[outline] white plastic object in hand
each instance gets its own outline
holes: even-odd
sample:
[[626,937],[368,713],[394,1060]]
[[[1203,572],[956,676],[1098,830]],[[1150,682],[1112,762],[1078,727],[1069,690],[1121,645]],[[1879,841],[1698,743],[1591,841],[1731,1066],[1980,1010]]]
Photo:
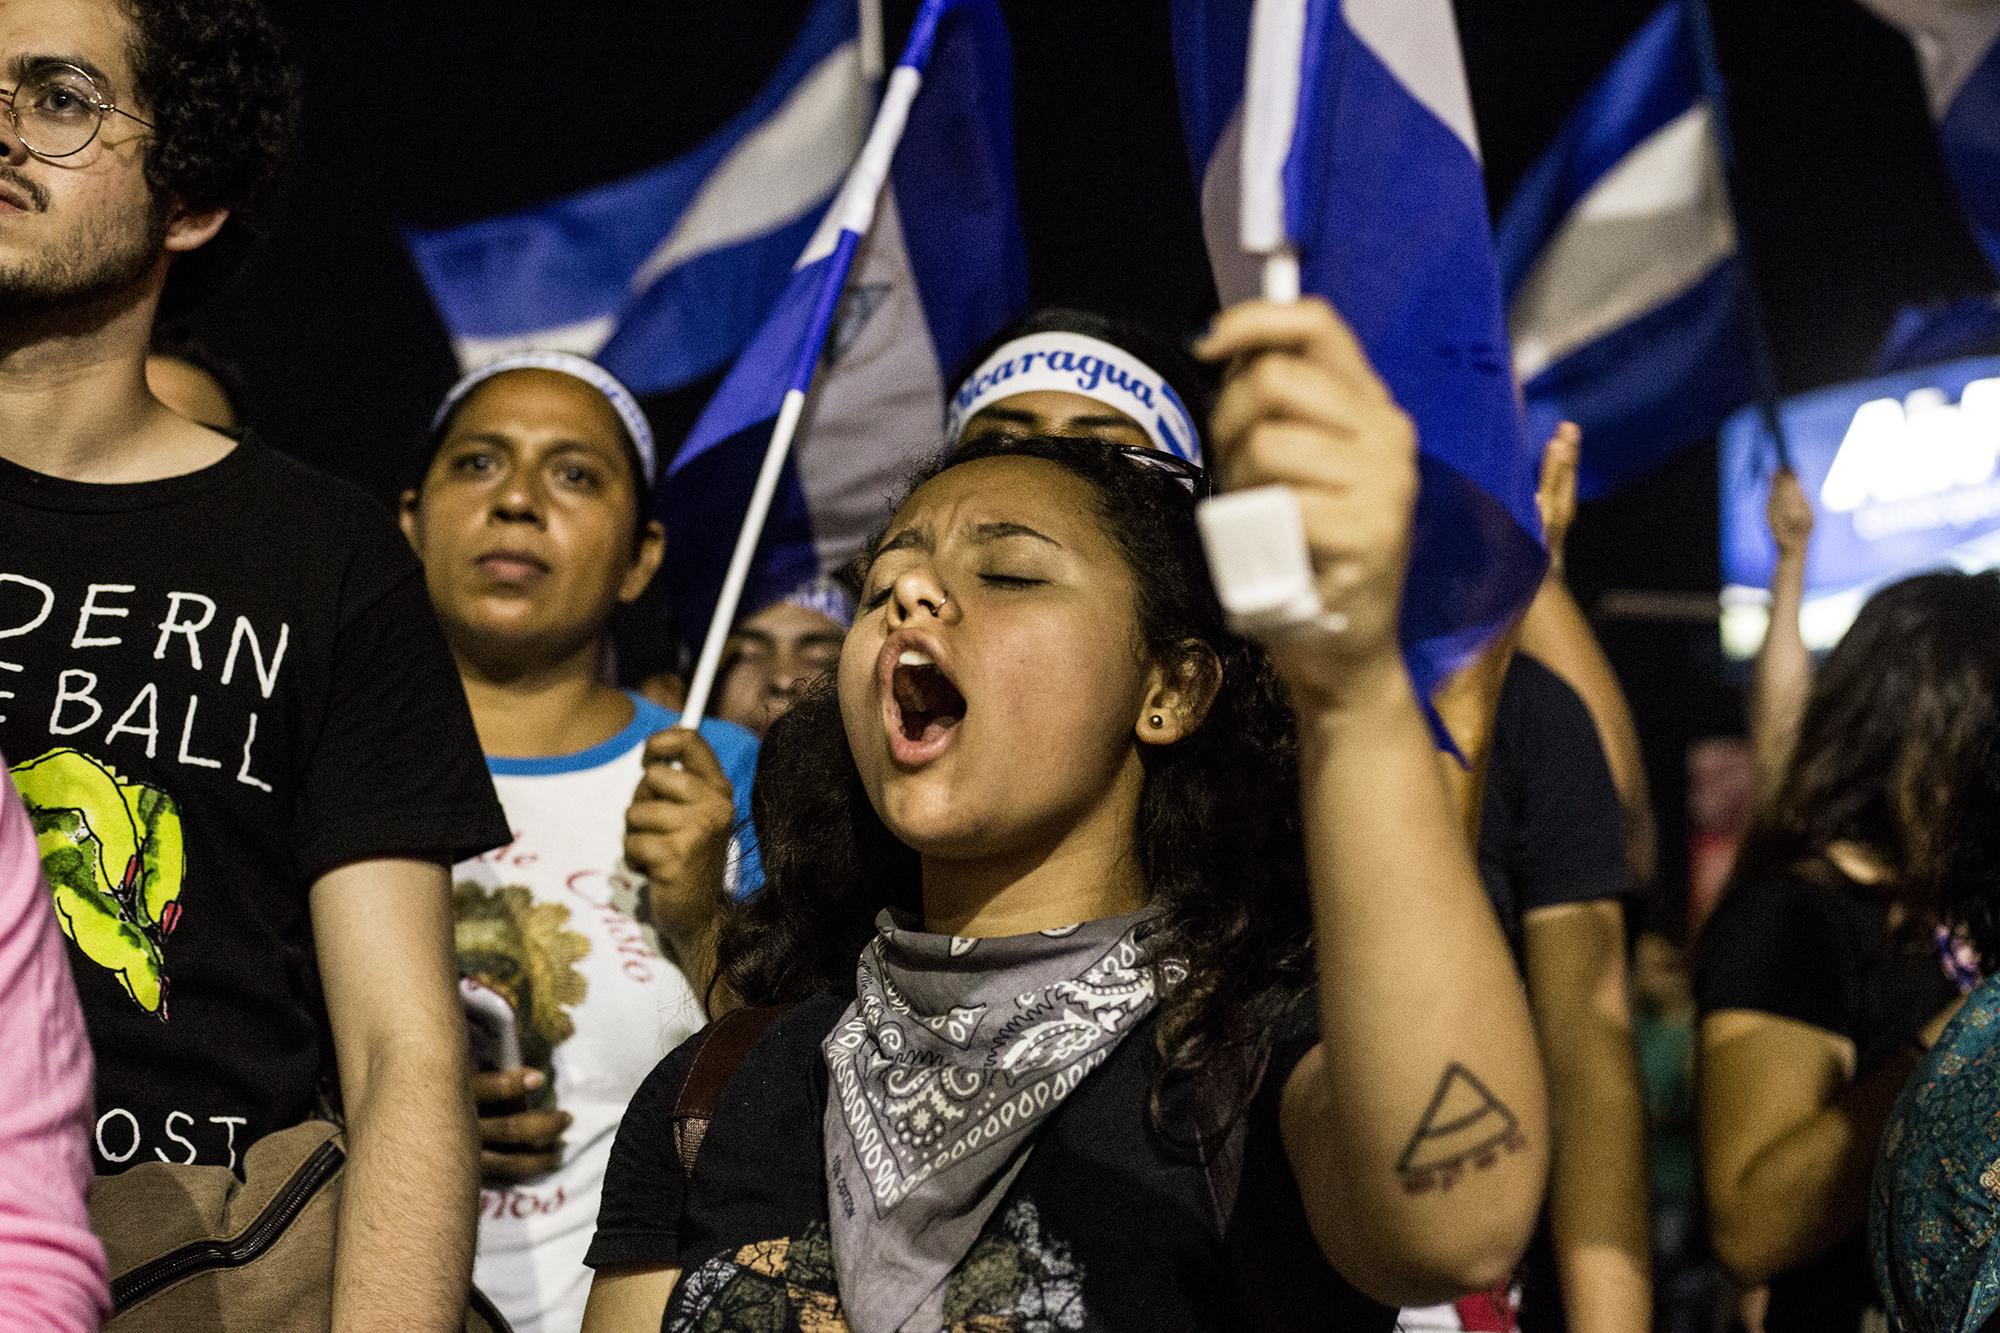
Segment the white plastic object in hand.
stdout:
[[1196,510],[1201,538],[1217,594],[1233,631],[1249,637],[1273,637],[1311,629],[1336,633],[1347,629],[1347,618],[1342,613],[1326,611],[1315,586],[1299,500],[1291,488],[1273,485],[1213,497],[1202,502]]

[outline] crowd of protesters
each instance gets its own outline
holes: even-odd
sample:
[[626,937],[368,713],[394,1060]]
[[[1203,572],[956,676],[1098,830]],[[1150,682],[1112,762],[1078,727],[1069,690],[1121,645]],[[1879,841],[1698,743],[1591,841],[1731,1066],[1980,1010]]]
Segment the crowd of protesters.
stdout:
[[[1840,1333],[2000,1329],[2000,995],[1985,977],[2000,949],[2000,576],[1934,572],[1881,590],[1817,671],[1796,632],[1811,507],[1788,476],[1775,484],[1773,624],[1751,699],[1757,810],[1730,888],[1692,948],[1642,929],[1659,859],[1631,710],[1563,576],[1580,440],[1569,426],[1547,444],[1538,496],[1551,572],[1517,626],[1429,701],[1416,697],[1396,641],[1417,488],[1415,433],[1337,313],[1316,300],[1225,309],[1194,347],[1092,311],[1038,310],[974,356],[926,465],[853,564],[744,611],[726,646],[713,719],[682,728],[677,675],[620,685],[610,629],[670,556],[653,504],[663,451],[637,401],[595,362],[556,350],[513,353],[445,388],[395,515],[245,432],[230,368],[169,328],[227,273],[296,118],[296,82],[257,0],[0,0],[0,752],[0,1298],[0,1329],[840,1330],[1185,1329]],[[1196,532],[1201,499],[1260,485],[1297,496],[1320,595],[1345,628],[1244,639],[1222,614]],[[1058,349],[1122,367],[1090,393],[1001,372]]]

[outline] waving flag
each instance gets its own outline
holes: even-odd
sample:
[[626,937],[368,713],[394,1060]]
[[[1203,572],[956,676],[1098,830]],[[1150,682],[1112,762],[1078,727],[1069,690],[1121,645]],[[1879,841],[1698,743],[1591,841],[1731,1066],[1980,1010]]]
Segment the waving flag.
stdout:
[[[1025,258],[1014,192],[1010,52],[996,0],[924,0],[865,146],[767,318],[723,382],[669,469],[660,497],[671,548],[666,566],[683,625],[710,624],[702,660],[710,675],[739,593],[761,602],[847,560],[881,519],[909,469],[941,446],[947,375],[1026,304]],[[698,666],[687,714],[701,710],[704,671]]]
[[1974,233],[1996,271],[2000,269],[2000,0],[1861,0],[1870,9],[1908,35],[1915,46],[1943,156],[1959,192]]
[[518,213],[405,237],[464,369],[525,348],[569,350],[598,358],[638,393],[666,391],[724,366],[746,343],[789,279],[791,268],[861,147],[873,94],[864,67],[858,0],[818,0],[767,87],[723,129],[685,156],[635,176]]
[[[1524,437],[1512,379],[1470,102],[1450,0],[1289,0],[1290,23],[1260,24],[1259,84],[1245,97],[1252,11],[1249,0],[1174,0],[1174,38],[1183,116],[1203,200],[1204,227],[1224,301],[1256,294],[1260,263],[1243,249],[1295,251],[1302,290],[1324,296],[1352,325],[1391,391],[1418,426],[1422,485],[1401,630],[1414,682],[1425,696],[1503,628],[1530,600],[1546,566],[1534,500],[1540,449]],[[1271,166],[1268,182],[1246,176],[1244,162]]]
[[1546,436],[1564,418],[1580,423],[1586,441],[1579,478],[1580,494],[1592,499],[1634,481],[1681,448],[1708,435],[1756,390],[1741,309],[1743,272],[1716,132],[1717,110],[1705,93],[1684,0],[1667,0],[1584,97],[1554,141],[1523,180],[1497,226],[1497,252],[1512,328],[1514,366],[1526,396],[1531,436]]

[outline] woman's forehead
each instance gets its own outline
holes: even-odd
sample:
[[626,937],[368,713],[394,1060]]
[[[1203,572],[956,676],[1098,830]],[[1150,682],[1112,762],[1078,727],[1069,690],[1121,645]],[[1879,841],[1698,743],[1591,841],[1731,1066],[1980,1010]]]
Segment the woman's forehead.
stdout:
[[1143,427],[1129,414],[1108,403],[1081,393],[1044,389],[1015,394],[994,403],[977,414],[968,425],[968,434],[983,425],[1001,428],[1017,426],[1042,435],[1112,434],[1122,443],[1135,442],[1152,447]]
[[508,371],[479,386],[470,394],[455,416],[452,433],[502,427],[525,432],[566,434],[582,442],[598,443],[614,450],[622,448],[624,426],[609,402],[596,389],[570,376],[537,368]]
[[958,464],[926,482],[899,508],[886,534],[891,540],[903,529],[921,525],[940,538],[952,531],[1000,523],[1016,523],[1040,529],[1069,547],[1088,548],[1093,537],[1102,543],[1095,496],[1089,484],[1054,461],[1027,456],[999,456]]

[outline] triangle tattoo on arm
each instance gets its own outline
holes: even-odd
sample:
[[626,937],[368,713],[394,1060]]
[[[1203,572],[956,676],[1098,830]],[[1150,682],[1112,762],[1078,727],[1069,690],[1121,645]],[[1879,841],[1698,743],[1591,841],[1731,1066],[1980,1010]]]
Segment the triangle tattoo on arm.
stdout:
[[1396,1169],[1407,1193],[1423,1193],[1435,1188],[1448,1191],[1457,1183],[1468,1163],[1476,1170],[1494,1166],[1502,1153],[1518,1152],[1527,1145],[1516,1115],[1462,1064],[1449,1063],[1416,1130],[1400,1155]]

